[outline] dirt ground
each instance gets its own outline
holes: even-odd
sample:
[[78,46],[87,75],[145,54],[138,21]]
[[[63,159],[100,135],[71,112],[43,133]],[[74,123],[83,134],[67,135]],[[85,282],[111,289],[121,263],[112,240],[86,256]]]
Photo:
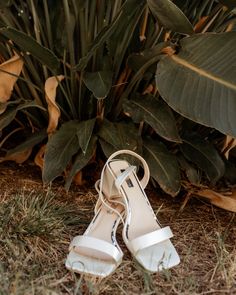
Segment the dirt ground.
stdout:
[[[170,225],[174,235],[173,242],[181,258],[181,262],[177,267],[161,273],[151,274],[144,271],[132,258],[126,249],[119,233],[118,240],[125,254],[122,264],[113,275],[102,280],[77,275],[69,272],[65,269],[64,265],[69,243],[73,236],[83,233],[93,216],[93,208],[96,201],[95,192],[90,183],[86,186],[80,187],[73,186],[67,194],[63,188],[63,180],[59,178],[51,188],[42,186],[40,170],[36,167],[30,164],[20,166],[12,163],[1,163],[0,168],[0,184],[1,188],[0,205],[1,220],[0,225],[0,295],[13,294],[94,294],[227,294],[236,294],[236,221],[235,214],[215,207],[200,199],[194,198],[190,199],[183,211],[179,211],[183,201],[182,197],[171,198],[150,187],[146,191],[159,220],[163,226]],[[33,206],[31,200],[35,201]]]

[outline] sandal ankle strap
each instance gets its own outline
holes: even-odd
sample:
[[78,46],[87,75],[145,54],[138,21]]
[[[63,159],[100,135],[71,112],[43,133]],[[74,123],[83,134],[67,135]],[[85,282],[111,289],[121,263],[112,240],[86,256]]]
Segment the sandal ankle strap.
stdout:
[[132,156],[138,159],[142,164],[144,171],[144,175],[142,179],[140,181],[141,185],[143,188],[144,189],[147,185],[149,181],[150,175],[150,171],[147,163],[144,159],[143,157],[142,157],[138,154],[133,151],[129,150],[120,150],[116,152],[115,152],[108,158],[107,163],[113,159],[117,156],[123,154],[131,155]]

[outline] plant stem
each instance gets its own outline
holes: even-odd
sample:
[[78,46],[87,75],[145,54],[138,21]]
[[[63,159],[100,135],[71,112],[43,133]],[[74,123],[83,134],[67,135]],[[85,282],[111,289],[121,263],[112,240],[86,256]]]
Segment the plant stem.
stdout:
[[49,14],[47,2],[47,0],[43,0],[44,10],[46,22],[47,33],[48,41],[50,49],[53,49],[53,42],[52,37],[51,24]]

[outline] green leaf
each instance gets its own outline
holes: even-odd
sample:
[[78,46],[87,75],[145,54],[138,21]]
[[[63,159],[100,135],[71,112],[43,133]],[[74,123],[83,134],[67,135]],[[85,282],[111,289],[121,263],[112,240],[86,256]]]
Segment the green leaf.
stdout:
[[101,31],[96,37],[93,42],[87,54],[80,59],[78,64],[74,67],[74,70],[81,71],[82,71],[86,68],[87,64],[93,55],[99,47],[103,45],[106,40],[110,37],[115,30],[121,16],[122,15],[121,12],[120,12],[109,26],[104,27]]
[[106,156],[109,156],[111,153],[116,151],[120,149],[139,150],[139,143],[141,139],[142,138],[139,138],[138,132],[133,123],[112,123],[107,120],[104,120],[102,126],[100,127],[99,134],[100,138],[101,138],[108,144],[103,144],[103,142],[101,143],[104,148],[104,152]]
[[163,191],[172,196],[176,196],[180,190],[181,185],[180,180],[180,171],[176,156],[170,153],[165,146],[165,145],[160,142],[149,139],[145,139],[143,146],[143,155],[149,166],[151,175],[158,183],[163,190]]
[[115,74],[115,79],[119,78],[116,74],[119,73],[121,65],[127,50],[133,50],[137,51],[137,46],[139,46],[139,43],[137,43],[136,48],[130,48],[132,45],[132,40],[138,39],[138,32],[137,28],[139,21],[143,14],[144,8],[145,10],[146,1],[142,0],[126,0],[121,8],[122,14],[119,22],[116,27],[116,29],[110,37],[107,42],[107,46],[109,55],[113,57],[113,67]]
[[18,111],[19,111],[26,108],[32,107],[36,107],[41,108],[36,102],[37,101],[25,101],[25,102],[21,104],[14,108],[13,107],[8,109],[2,114],[0,116],[0,130],[1,130],[10,124],[14,119]]
[[1,115],[0,116],[0,130],[1,130],[10,124],[14,119],[17,113],[17,109],[16,108],[12,108],[6,111]]
[[200,184],[201,180],[201,173],[199,173],[198,169],[197,169],[192,165],[194,164],[189,163],[182,155],[178,155],[178,162],[179,162],[182,169],[184,170],[187,177],[190,182],[191,183],[197,186]]
[[[128,17],[128,25],[131,20],[132,22],[132,16],[135,11],[141,6],[144,7],[146,1],[142,0],[126,0],[119,11],[114,19],[111,23],[111,24],[104,27],[94,40],[88,52],[85,56],[80,59],[79,63],[75,66],[74,70],[80,70],[80,71],[84,70],[88,63],[88,62],[99,47],[103,45],[112,35],[112,38],[114,33],[120,32],[121,25],[123,29],[124,20],[125,22]],[[117,38],[116,41],[116,46],[120,44],[117,44]]]
[[47,133],[46,130],[42,130],[40,131],[35,133],[28,137],[25,141],[14,148],[7,151],[6,156],[7,157],[8,157],[16,153],[22,152],[31,148],[40,143],[47,137]]
[[151,59],[157,56],[162,54],[162,49],[168,46],[169,46],[169,42],[161,42],[157,45],[152,47],[153,48],[148,48],[143,51],[140,53],[134,53],[129,56],[127,61],[128,65],[132,70],[136,72],[142,67]]
[[183,142],[184,142],[180,147],[182,152],[186,158],[190,161],[194,163],[201,169],[205,172],[210,181],[214,183],[224,175],[225,170],[225,166],[223,161],[215,148],[207,141],[202,139],[199,135],[195,134],[187,135],[182,136]]
[[86,166],[91,159],[94,153],[96,146],[97,137],[96,136],[92,136],[87,148],[86,153],[83,153],[81,150],[76,157],[68,176],[67,177],[65,185],[65,189],[68,191],[72,182],[73,178],[76,174],[78,172]]
[[83,80],[85,84],[90,91],[92,91],[94,96],[99,99],[104,98],[107,96],[111,88],[112,84],[112,72],[110,71],[99,71],[97,72],[93,72],[89,73],[89,72],[84,73]]
[[54,74],[58,71],[60,64],[59,60],[53,52],[39,44],[36,40],[22,32],[10,27],[5,27],[0,29],[0,33],[11,40],[20,47],[23,52],[28,52],[33,55],[36,59],[38,59],[40,63],[47,66]]
[[60,129],[51,136],[48,141],[44,158],[44,164],[42,176],[44,183],[48,183],[52,181],[63,172],[63,171],[67,166],[72,157],[79,149],[79,142],[77,134],[78,130],[79,122],[77,121],[70,121],[63,124]]
[[80,122],[79,125],[77,134],[79,142],[79,144],[81,148],[83,153],[85,154],[87,150],[89,144],[93,131],[96,120],[96,118],[89,120]]
[[172,1],[168,0],[147,0],[148,5],[150,9],[153,14],[162,24],[162,25],[168,29],[181,33],[189,35],[194,33],[192,25],[184,14]]
[[151,95],[144,95],[142,96],[137,94],[134,98],[125,101],[123,106],[125,111],[129,113],[135,123],[139,123],[144,120],[147,123],[155,130],[157,134],[166,139],[175,142],[181,142],[177,129],[175,120],[172,112],[168,105],[162,101]]
[[185,38],[180,43],[181,47],[179,53],[165,57],[158,63],[156,77],[156,81],[159,92],[163,98],[174,110],[196,122],[215,128],[226,134],[236,137],[236,118],[235,114],[236,106],[236,75],[234,66],[236,63],[236,32],[226,32],[228,33],[213,34],[209,33],[205,34],[200,34]]
[[115,147],[104,140],[100,138],[99,141],[100,144],[103,152],[107,158],[113,153],[117,151],[118,149],[115,148]]

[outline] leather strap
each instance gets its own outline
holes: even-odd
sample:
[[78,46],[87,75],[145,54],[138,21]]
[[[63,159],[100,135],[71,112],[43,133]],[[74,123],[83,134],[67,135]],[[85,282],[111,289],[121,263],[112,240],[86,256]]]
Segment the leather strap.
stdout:
[[136,166],[129,166],[128,168],[117,177],[115,181],[115,185],[117,188],[119,190],[124,181],[129,177],[131,173],[132,173],[136,170]]
[[74,237],[69,247],[70,252],[73,249],[76,253],[76,248],[82,247],[90,249],[99,251],[106,254],[112,258],[113,258],[116,263],[118,263],[121,261],[123,254],[115,246],[108,242],[92,237],[84,235],[82,236],[78,236]]
[[169,226],[166,227],[162,228],[152,232],[146,234],[141,236],[134,239],[128,243],[128,246],[133,253],[136,254],[141,250],[164,241],[174,236]]
[[108,158],[107,163],[111,160],[115,158],[117,156],[123,154],[131,155],[138,159],[142,164],[144,171],[144,175],[142,179],[140,181],[141,185],[143,188],[144,189],[147,185],[149,181],[150,175],[150,171],[148,166],[146,162],[141,156],[134,152],[130,150],[120,150],[114,153]]

